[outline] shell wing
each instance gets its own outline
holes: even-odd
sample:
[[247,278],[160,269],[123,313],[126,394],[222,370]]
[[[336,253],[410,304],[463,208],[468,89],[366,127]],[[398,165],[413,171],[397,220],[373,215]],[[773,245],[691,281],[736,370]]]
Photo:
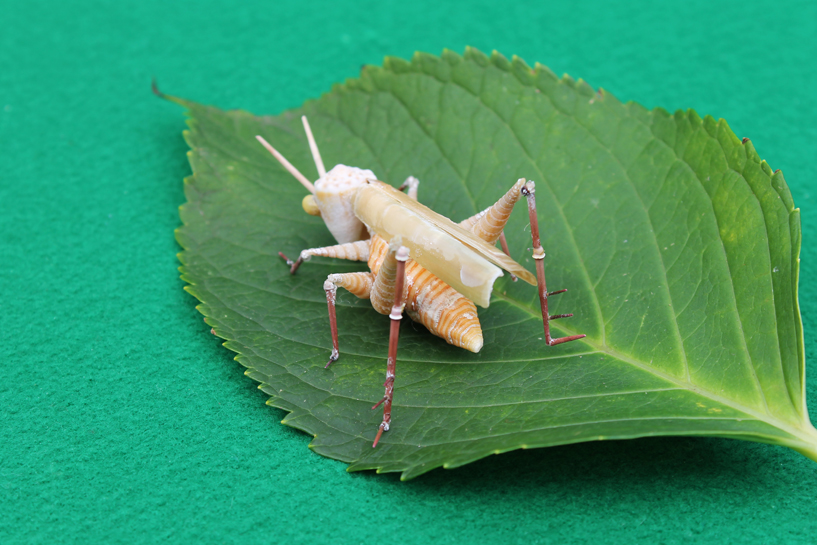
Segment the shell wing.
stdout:
[[412,199],[390,186],[381,182],[373,182],[359,188],[355,201],[355,213],[368,228],[387,240],[400,236],[403,244],[411,249],[411,258],[478,305],[487,308],[494,281],[503,274],[499,268],[504,269],[531,284],[536,286],[536,277],[500,250],[469,232],[445,217]]
[[402,192],[383,182],[377,182],[376,188],[419,216],[425,219],[453,237],[490,262],[522,279],[532,285],[537,285],[536,276],[496,247],[481,239],[444,216],[434,211],[422,204],[408,197]]

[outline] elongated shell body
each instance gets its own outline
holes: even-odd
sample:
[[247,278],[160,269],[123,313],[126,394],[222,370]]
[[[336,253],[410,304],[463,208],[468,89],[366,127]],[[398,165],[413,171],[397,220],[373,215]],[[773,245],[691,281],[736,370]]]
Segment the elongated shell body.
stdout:
[[369,230],[387,240],[397,236],[402,236],[402,243],[410,249],[411,258],[470,300],[482,307],[488,307],[494,281],[503,274],[500,266],[531,284],[536,285],[535,276],[497,249],[443,216],[416,202],[390,186],[381,182],[375,181],[358,188],[354,201],[354,214],[365,223]]
[[362,186],[366,185],[368,180],[376,179],[372,171],[341,165],[337,165],[314,183],[315,191],[314,198],[324,222],[336,240],[340,243],[352,242],[367,238],[366,226],[356,217],[353,204],[355,192]]
[[[431,333],[444,339],[450,344],[478,353],[483,345],[483,338],[476,307],[474,303],[410,258],[406,264],[406,279],[407,289],[405,310],[411,319],[425,326]],[[388,243],[380,236],[372,235],[368,266],[376,277],[388,250]],[[388,308],[384,307],[380,312],[384,314],[388,314]]]

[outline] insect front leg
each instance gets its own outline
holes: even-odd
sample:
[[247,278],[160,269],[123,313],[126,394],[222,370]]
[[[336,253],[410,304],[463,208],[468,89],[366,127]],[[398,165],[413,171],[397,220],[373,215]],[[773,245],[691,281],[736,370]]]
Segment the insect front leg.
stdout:
[[313,256],[320,256],[357,261],[367,261],[369,257],[369,252],[371,241],[365,240],[318,248],[307,249],[300,252],[298,259],[294,261],[289,259],[280,251],[279,255],[290,267],[290,273],[294,274],[303,262],[308,260]]
[[548,345],[552,346],[584,338],[586,335],[582,334],[553,339],[550,334],[549,321],[554,319],[570,317],[574,314],[548,315],[548,296],[568,291],[564,289],[548,293],[545,278],[544,263],[545,253],[541,245],[535,199],[535,185],[533,180],[525,183],[521,189],[521,194],[527,197],[533,247],[533,255],[536,265],[538,288],[545,335],[545,339]]
[[338,334],[336,314],[336,305],[337,287],[343,287],[358,297],[363,299],[369,298],[372,289],[373,281],[372,274],[367,272],[357,272],[355,273],[330,274],[324,284],[324,289],[326,294],[333,348],[328,362],[325,367],[326,368],[339,359],[339,349]]
[[392,249],[382,265],[375,283],[379,280],[388,262],[394,261],[394,269],[391,269],[391,262],[387,268],[387,272],[384,276],[389,276],[383,284],[392,284],[388,281],[393,279],[393,303],[389,315],[391,321],[387,364],[386,381],[384,382],[385,392],[383,399],[373,406],[373,410],[383,404],[383,418],[372,446],[376,447],[384,431],[389,431],[391,420],[391,409],[393,400],[394,382],[396,370],[396,357],[398,344],[400,323],[405,304],[405,294],[406,262],[408,258],[409,249],[401,245],[395,253]]

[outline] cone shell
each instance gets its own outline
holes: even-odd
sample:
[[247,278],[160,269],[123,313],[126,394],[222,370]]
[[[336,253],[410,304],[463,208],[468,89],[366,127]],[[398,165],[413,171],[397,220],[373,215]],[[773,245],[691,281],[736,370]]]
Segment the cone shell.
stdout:
[[358,190],[354,205],[355,212],[371,231],[389,240],[397,235],[402,236],[403,244],[411,250],[411,258],[436,274],[450,286],[470,300],[483,307],[488,307],[494,281],[503,273],[498,267],[427,219],[431,216],[438,222],[447,222],[467,235],[484,244],[446,218],[409,199],[389,186],[380,182],[373,182],[362,187]]
[[[406,279],[407,289],[405,310],[411,319],[425,326],[431,333],[440,337],[450,344],[478,353],[483,345],[483,338],[475,304],[410,258],[406,265]],[[369,261],[369,266],[375,276],[378,272],[388,251],[388,245],[383,238],[376,235],[372,237]]]

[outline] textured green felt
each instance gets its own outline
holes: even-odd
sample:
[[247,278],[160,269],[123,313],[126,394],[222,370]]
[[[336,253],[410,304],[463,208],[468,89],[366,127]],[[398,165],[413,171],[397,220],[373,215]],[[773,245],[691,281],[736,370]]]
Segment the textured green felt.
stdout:
[[[720,439],[669,438],[593,443],[505,454],[454,470],[439,470],[404,484],[397,475],[347,474],[344,465],[308,451],[309,436],[279,424],[285,413],[265,406],[266,398],[206,327],[178,276],[174,234],[183,197],[181,179],[188,174],[181,108],[150,95],[150,78],[155,75],[165,92],[220,106],[274,114],[316,96],[385,55],[410,56],[413,51],[463,50],[467,44],[539,62],[649,107],[688,108],[726,119],[738,136],[749,136],[762,158],[783,171],[802,214],[803,236],[800,294],[808,366],[817,350],[817,167],[817,110],[814,106],[817,3],[804,1],[617,3],[597,1],[503,5],[497,2],[242,3],[214,2],[11,2],[0,2],[0,337],[4,346],[0,384],[0,543],[79,542],[351,543],[397,541],[404,543],[560,543],[600,537],[610,541],[742,543],[813,542],[817,501],[817,464],[785,448]],[[807,372],[811,415],[817,414],[817,377]]]

